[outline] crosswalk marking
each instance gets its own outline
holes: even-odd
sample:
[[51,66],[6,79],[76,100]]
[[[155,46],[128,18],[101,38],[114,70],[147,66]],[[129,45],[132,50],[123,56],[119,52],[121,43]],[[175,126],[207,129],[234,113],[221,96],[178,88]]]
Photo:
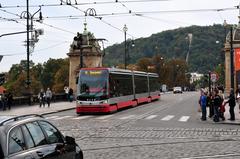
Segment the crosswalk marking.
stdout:
[[73,116],[63,116],[61,117],[55,118],[52,120],[59,120],[72,117]]
[[183,116],[177,121],[184,122],[189,121],[187,120],[191,117],[189,116]]
[[105,119],[112,117],[114,115],[104,115],[106,116],[97,117],[96,119],[102,120]]
[[146,120],[150,120],[157,117],[157,115],[151,115],[145,118]]
[[175,117],[173,116],[175,115],[168,115],[166,116],[160,120],[166,121],[170,120]]
[[[76,116],[78,117],[74,116],[51,116],[45,117],[46,119],[55,120],[61,120],[65,119],[74,120],[80,120],[90,118],[92,117],[92,119],[104,121],[106,122],[107,121],[111,119],[108,119],[115,116],[113,115],[96,116],[90,115],[86,115],[82,116]],[[120,117],[115,117],[115,119],[125,120],[128,119],[137,119],[137,117],[139,116],[131,114],[133,115],[128,115]],[[177,120],[180,122],[187,122],[190,118],[190,116],[182,116]],[[160,120],[165,121],[169,121],[175,117],[174,115],[168,115],[164,117]],[[145,120],[151,120],[159,116],[157,115],[150,115],[143,118]]]
[[77,120],[84,119],[92,117],[93,116],[79,116],[81,117],[72,118],[73,120]]
[[125,116],[118,119],[120,119],[124,120],[125,119],[129,119],[134,117],[136,115],[127,115],[129,116]]

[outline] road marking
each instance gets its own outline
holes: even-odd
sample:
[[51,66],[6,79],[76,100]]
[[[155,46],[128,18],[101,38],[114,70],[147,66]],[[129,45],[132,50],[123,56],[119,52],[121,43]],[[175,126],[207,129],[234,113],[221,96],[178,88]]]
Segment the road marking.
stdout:
[[201,159],[208,158],[206,159],[212,158],[225,157],[235,156],[239,156],[239,154],[224,154],[222,155],[215,155],[209,156],[211,155],[207,156],[198,156],[194,157],[180,158],[183,159]]
[[97,119],[100,119],[101,120],[109,118],[113,116],[114,115],[107,115],[99,117],[95,118]]
[[174,119],[174,115],[168,115],[166,116],[160,120],[167,121],[168,121],[172,119],[173,117]]
[[52,120],[59,120],[69,118],[73,116],[61,116],[63,117],[59,117]]
[[79,117],[73,118],[71,119],[77,120],[84,119],[92,117],[93,116],[81,116]]
[[151,115],[145,118],[146,120],[150,120],[158,116],[156,115]]
[[191,117],[189,116],[183,116],[177,121],[184,122],[189,121],[187,120]]
[[129,119],[134,117],[136,115],[127,115],[129,116],[125,116],[118,119],[120,119],[124,120],[125,119]]
[[51,117],[47,117],[44,119],[49,119],[58,118],[60,116],[49,116]]

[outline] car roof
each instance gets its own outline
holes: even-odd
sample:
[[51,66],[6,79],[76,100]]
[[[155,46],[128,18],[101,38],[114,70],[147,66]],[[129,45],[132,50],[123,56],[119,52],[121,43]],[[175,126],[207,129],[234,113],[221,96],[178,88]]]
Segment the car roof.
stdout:
[[22,121],[35,119],[38,118],[42,118],[43,120],[43,116],[36,114],[26,114],[28,115],[14,116],[0,116],[0,127],[4,125],[7,125],[12,123],[13,124],[17,122],[17,123]]

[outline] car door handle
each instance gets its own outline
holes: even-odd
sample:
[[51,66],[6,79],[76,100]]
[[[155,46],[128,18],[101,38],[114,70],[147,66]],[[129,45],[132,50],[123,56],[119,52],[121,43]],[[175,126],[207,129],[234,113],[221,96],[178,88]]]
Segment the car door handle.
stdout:
[[36,152],[39,157],[43,157],[45,155],[43,154],[45,153],[38,151]]

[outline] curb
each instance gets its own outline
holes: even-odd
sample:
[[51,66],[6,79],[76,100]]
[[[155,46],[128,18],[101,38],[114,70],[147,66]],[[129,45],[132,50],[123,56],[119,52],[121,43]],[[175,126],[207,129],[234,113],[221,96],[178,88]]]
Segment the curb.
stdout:
[[75,107],[73,108],[68,108],[55,111],[48,112],[40,114],[41,115],[47,115],[56,113],[66,111],[75,109]]

